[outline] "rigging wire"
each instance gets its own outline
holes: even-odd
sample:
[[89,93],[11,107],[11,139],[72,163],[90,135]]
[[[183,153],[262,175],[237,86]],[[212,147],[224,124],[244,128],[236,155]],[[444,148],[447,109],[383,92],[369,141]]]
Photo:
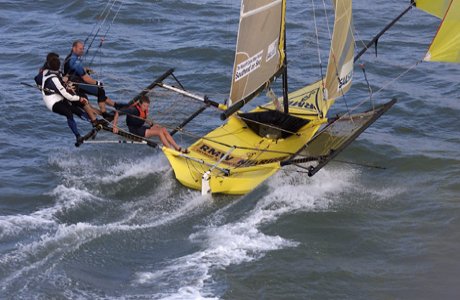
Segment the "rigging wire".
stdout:
[[107,1],[107,2],[101,13],[96,17],[97,21],[93,26],[92,30],[91,31],[85,39],[84,42],[86,44],[90,37],[93,36],[94,32],[94,31],[99,23],[100,23],[103,18],[103,14],[104,15],[106,10],[109,6],[111,1]]
[[[381,92],[397,80],[419,65],[419,64],[423,62],[423,60],[418,60],[416,63],[409,67],[398,75],[398,76],[388,81],[378,90],[374,93],[371,95],[375,95]],[[366,102],[369,101],[370,97],[369,97],[359,103],[354,107],[353,107],[349,113],[353,112]],[[345,113],[342,117],[346,115]]]
[[[85,53],[84,58],[88,54],[90,49],[91,49],[92,45],[106,21],[111,12],[113,7],[118,0],[111,0],[109,1],[108,1],[106,6],[103,11],[99,17],[102,18],[103,16],[103,19],[101,23],[99,20],[96,24],[100,23],[98,28],[96,32],[93,34],[94,28],[85,40],[85,45],[87,41],[92,35],[91,41]],[[109,4],[112,3],[111,5]]]
[[375,104],[373,96],[373,91],[369,81],[367,75],[364,63],[359,64],[359,65],[363,72],[364,78],[366,82],[368,88],[369,94],[369,98],[373,109],[375,109]]
[[323,3],[323,7],[326,21],[326,24],[329,36],[329,40],[332,40],[332,33],[330,29],[330,24],[328,15],[325,1],[323,0],[322,3]]
[[[147,118],[148,119],[143,119],[148,122],[152,122],[154,124],[159,125],[168,129],[175,129],[179,132],[187,136],[212,142],[229,148],[234,147],[237,149],[247,150],[262,151],[273,153],[291,155],[295,154],[292,152],[283,151],[269,150],[261,150],[260,148],[239,146],[232,145],[215,140],[216,137],[207,137],[201,136],[185,130],[182,128],[180,129],[174,126],[163,124],[156,122],[151,119]],[[129,114],[125,114],[135,118],[141,119],[139,116]],[[236,132],[229,132],[224,129],[230,136]],[[245,144],[252,145],[248,142],[246,142],[240,138],[241,142],[247,143]],[[108,108],[114,111],[120,112],[120,111],[112,108]]]
[[[92,64],[96,55],[97,55],[101,52],[102,46],[104,42],[106,37],[115,21],[123,5],[123,0],[121,0],[117,10],[115,14],[112,19],[111,24],[110,22],[103,36],[101,37],[100,42],[98,48],[94,54],[93,55],[90,62],[89,63],[90,68]],[[114,6],[117,1],[118,0],[116,0],[114,2]],[[95,36],[93,39],[94,42],[94,38],[97,36],[95,34]],[[112,9],[113,5],[111,8]]]
[[312,0],[312,4],[313,8],[312,10],[313,12],[313,16],[315,28],[315,33],[316,41],[318,56],[320,71],[321,79],[323,83],[323,87],[324,85],[324,78],[322,61],[321,56],[321,52],[319,36],[317,20],[316,15],[316,10],[314,2],[314,0]]
[[[320,73],[323,91],[324,91],[325,87],[324,77],[322,60],[321,57],[321,52],[319,36],[318,30],[318,26],[316,16],[316,9],[315,5],[314,0],[312,0],[312,6],[313,16],[315,28],[315,33],[316,41],[318,56]],[[316,104],[320,117],[322,117],[322,109],[321,110],[317,101]],[[321,108],[322,108],[323,104],[322,98],[321,100],[320,98]]]

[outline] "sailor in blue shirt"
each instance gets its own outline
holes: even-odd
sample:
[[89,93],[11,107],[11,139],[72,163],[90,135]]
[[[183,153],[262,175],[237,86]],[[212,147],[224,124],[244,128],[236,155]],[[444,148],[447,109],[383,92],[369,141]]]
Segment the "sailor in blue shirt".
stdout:
[[86,94],[97,96],[98,105],[104,118],[112,118],[114,117],[106,112],[106,104],[114,107],[118,109],[127,105],[125,104],[118,104],[106,96],[102,81],[95,80],[88,74],[87,70],[82,63],[81,57],[84,53],[84,42],[78,40],[73,43],[71,53],[66,57],[64,65],[64,74],[68,76],[70,81],[75,83],[78,89],[77,92],[83,95]]

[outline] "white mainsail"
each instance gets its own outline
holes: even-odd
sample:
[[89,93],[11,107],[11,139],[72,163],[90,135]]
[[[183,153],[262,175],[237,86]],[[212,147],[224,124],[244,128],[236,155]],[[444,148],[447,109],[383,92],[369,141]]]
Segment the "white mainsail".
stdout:
[[242,100],[249,101],[260,89],[268,84],[283,66],[284,56],[284,34],[285,0],[242,0],[238,35],[231,88],[228,105],[229,107]]

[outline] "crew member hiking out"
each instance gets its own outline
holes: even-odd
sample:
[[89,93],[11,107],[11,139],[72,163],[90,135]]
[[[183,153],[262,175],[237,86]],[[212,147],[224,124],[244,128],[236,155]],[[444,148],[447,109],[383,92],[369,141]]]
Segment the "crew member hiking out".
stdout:
[[73,117],[73,113],[81,118],[89,118],[94,127],[98,124],[94,110],[89,104],[87,99],[71,93],[64,87],[62,78],[59,72],[60,66],[60,60],[56,57],[51,57],[47,63],[48,69],[43,70],[43,74],[41,90],[42,90],[43,100],[48,109],[53,112],[62,115],[66,117],[68,125],[76,137],[76,147],[83,143],[83,138],[80,134],[77,128],[77,125]]
[[[160,140],[164,146],[181,152],[188,153],[187,149],[182,149],[174,140],[167,130],[167,129],[158,125],[154,125],[151,121],[147,119],[150,100],[145,94],[136,102],[129,107],[120,109],[121,114],[126,114],[126,123],[130,133],[141,137],[148,138],[155,136],[159,137]],[[117,126],[119,114],[116,110],[113,122],[113,133],[117,134],[119,130]],[[149,123],[149,127],[145,126],[145,122]]]
[[97,97],[98,105],[103,117],[111,119],[112,115],[107,113],[106,108],[106,104],[114,107],[118,109],[126,106],[126,104],[118,104],[106,96],[105,90],[102,82],[94,79],[88,74],[88,69],[82,66],[81,56],[84,54],[84,42],[78,40],[74,42],[73,41],[71,53],[66,58],[64,64],[64,74],[69,77],[69,80],[77,85],[77,93],[83,96],[85,94],[89,94]]

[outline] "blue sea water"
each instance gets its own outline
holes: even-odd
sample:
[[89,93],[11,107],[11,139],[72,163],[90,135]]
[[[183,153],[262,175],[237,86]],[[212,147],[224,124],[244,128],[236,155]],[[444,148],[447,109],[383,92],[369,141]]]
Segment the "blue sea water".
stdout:
[[[63,118],[46,110],[39,91],[19,84],[31,81],[49,51],[55,51],[65,58],[73,40],[86,38],[97,23],[97,16],[108,2],[102,1],[0,1],[0,99],[3,109],[0,125],[0,299],[458,299],[460,267],[460,136],[460,69],[458,65],[418,62],[422,59],[439,23],[436,18],[414,9],[380,39],[377,57],[373,48],[361,59],[373,91],[375,101],[381,103],[395,97],[400,101],[341,155],[339,160],[385,166],[385,171],[338,162],[331,163],[311,179],[290,169],[278,173],[252,192],[242,197],[224,196],[206,197],[179,185],[161,151],[138,145],[87,145],[77,148]],[[174,67],[177,75],[186,88],[221,102],[228,96],[239,14],[239,1],[192,0],[148,1],[117,1],[106,23],[111,25],[102,47],[95,41],[87,59],[94,57],[93,66],[112,98],[123,101],[131,98],[167,69]],[[287,42],[290,86],[292,90],[314,81],[320,76],[311,1],[288,1]],[[408,1],[374,1],[354,0],[354,21],[358,49],[406,7]],[[357,64],[353,89],[337,105],[337,111],[353,106],[370,96],[361,69]],[[191,126],[197,134],[203,134],[220,124],[217,111],[209,110]],[[314,1],[321,34],[328,35],[321,1]],[[323,65],[327,60],[327,38],[320,41]],[[193,106],[184,99],[175,100],[175,106]],[[191,137],[178,137],[179,144],[188,144]],[[89,130],[87,123],[77,121],[82,131]],[[121,3],[119,13],[112,24],[112,18]]]

